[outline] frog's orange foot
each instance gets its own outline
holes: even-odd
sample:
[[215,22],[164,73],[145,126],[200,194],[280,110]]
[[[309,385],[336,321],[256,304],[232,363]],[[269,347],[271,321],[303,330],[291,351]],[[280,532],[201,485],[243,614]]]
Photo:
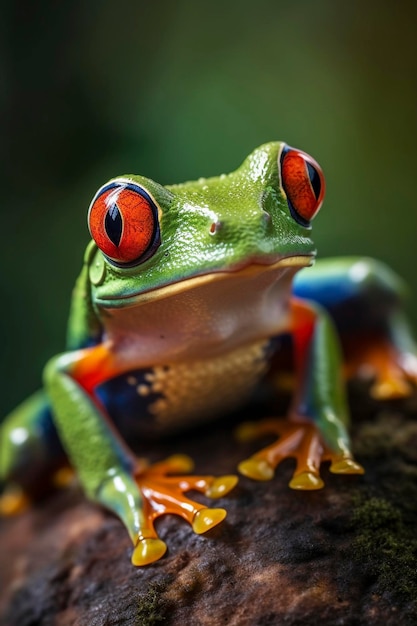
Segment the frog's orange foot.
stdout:
[[387,399],[404,398],[409,396],[414,392],[417,385],[417,356],[411,352],[401,352],[397,350],[388,355],[386,360],[387,364],[380,369],[376,368],[376,380],[371,389],[372,396],[378,399]]
[[0,496],[0,516],[10,516],[17,515],[28,509],[31,503],[31,500],[21,488],[17,486],[9,486]]
[[244,475],[256,480],[269,480],[273,477],[275,469],[280,462],[286,458],[296,458],[296,468],[289,486],[294,489],[303,490],[316,490],[322,488],[324,484],[320,476],[320,466],[323,461],[331,461],[330,471],[334,473],[347,474],[364,474],[363,468],[353,460],[349,453],[332,452],[323,442],[322,438],[317,428],[314,424],[303,422],[293,422],[283,419],[269,418],[259,422],[243,424],[238,430],[238,436],[240,440],[250,440],[266,434],[273,434],[278,435],[279,439],[239,464],[238,470]]
[[352,350],[348,351],[348,360],[346,366],[347,377],[373,378],[373,382],[370,391],[372,397],[378,400],[389,400],[409,397],[417,385],[417,356],[411,352],[402,352],[387,340],[364,342],[359,346],[354,346]]
[[184,494],[191,490],[197,491],[211,498],[218,498],[228,493],[237,484],[238,476],[230,475],[217,477],[209,476],[178,476],[173,474],[192,471],[193,463],[189,457],[182,455],[177,455],[141,470],[135,477],[143,498],[143,505],[141,531],[138,537],[132,556],[133,565],[145,565],[153,562],[162,557],[166,550],[166,544],[158,537],[153,523],[158,517],[168,514],[176,514],[185,519],[192,527],[195,533],[201,534],[209,530],[221,522],[226,516],[226,510],[219,508],[208,508],[197,502],[187,498]]

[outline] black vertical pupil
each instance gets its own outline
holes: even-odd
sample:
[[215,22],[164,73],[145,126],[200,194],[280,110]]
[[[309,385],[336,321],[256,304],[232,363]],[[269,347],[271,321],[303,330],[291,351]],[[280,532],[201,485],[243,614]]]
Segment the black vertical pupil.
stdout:
[[123,224],[122,217],[118,207],[115,202],[108,210],[105,219],[105,226],[106,232],[109,238],[115,246],[119,245],[122,234]]
[[319,175],[315,168],[309,163],[307,161],[307,167],[310,180],[316,199],[318,199],[320,195],[321,188],[321,184]]

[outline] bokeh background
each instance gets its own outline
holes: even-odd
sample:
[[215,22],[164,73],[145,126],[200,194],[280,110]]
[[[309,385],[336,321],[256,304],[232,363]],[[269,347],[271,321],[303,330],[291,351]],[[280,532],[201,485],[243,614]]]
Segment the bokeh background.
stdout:
[[417,326],[417,184],[417,2],[317,0],[196,1],[87,0],[61,1],[5,0],[1,2],[0,39],[1,173],[3,177],[1,209],[1,373],[0,416],[40,384],[42,366],[51,355],[63,349],[70,293],[87,243],[86,211],[94,191],[111,176],[135,171],[167,184],[233,170],[253,148],[265,141],[281,139],[314,155],[324,168],[328,186],[327,201],[313,228],[320,255],[350,254],[371,255],[384,259],[406,278],[411,288],[410,313]]

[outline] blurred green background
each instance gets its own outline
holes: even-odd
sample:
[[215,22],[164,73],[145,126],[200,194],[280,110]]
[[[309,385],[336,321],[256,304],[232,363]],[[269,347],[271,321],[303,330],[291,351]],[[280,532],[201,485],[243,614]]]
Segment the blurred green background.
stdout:
[[317,0],[285,2],[278,0],[197,3],[190,0],[146,2],[132,0],[44,2],[4,0],[0,28],[2,220],[1,314],[2,318],[1,415],[40,384],[42,366],[51,355],[63,349],[70,293],[87,243],[86,210],[93,194],[109,177],[136,171],[166,184],[233,170],[256,145],[279,138],[312,154],[323,166],[328,184],[327,201],[313,228],[320,255],[350,254],[371,255],[387,260],[411,285],[410,313],[417,324],[417,205],[416,194],[417,158],[415,145],[417,125],[417,3],[407,2]]

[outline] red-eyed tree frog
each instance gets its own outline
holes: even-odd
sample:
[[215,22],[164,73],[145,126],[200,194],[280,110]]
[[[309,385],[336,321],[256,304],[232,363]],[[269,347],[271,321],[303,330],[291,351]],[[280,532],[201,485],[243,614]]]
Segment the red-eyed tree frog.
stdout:
[[290,456],[297,460],[290,488],[321,489],[320,464],[329,460],[332,473],[361,474],[364,469],[354,460],[347,430],[348,416],[342,370],[340,335],[349,373],[354,374],[364,363],[376,373],[371,393],[379,399],[407,395],[417,379],[416,347],[401,310],[402,282],[385,265],[369,259],[347,258],[313,263],[316,252],[311,236],[311,223],[324,201],[325,183],[320,166],[308,155],[281,142],[270,142],[256,149],[234,173],[166,187],[142,176],[128,175],[113,179],[98,190],[89,207],[88,220],[91,237],[72,299],[66,352],[51,359],[44,370],[44,387],[7,417],[0,430],[0,481],[6,486],[0,504],[3,511],[18,509],[42,482],[51,481],[65,453],[88,497],[119,515],[133,542],[132,563],[143,566],[160,558],[167,548],[154,529],[154,519],[165,513],[178,513],[200,534],[218,524],[227,514],[222,508],[207,508],[185,496],[192,489],[216,498],[225,494],[236,484],[236,476],[175,476],[191,469],[190,460],[180,454],[152,466],[137,458],[130,448],[138,438],[159,435],[226,414],[250,402],[260,387],[277,392],[277,357],[283,344],[288,343],[293,356],[295,379],[294,398],[286,418],[277,416],[241,426],[240,438],[251,438],[268,431],[277,435],[277,441],[240,464],[239,472],[255,480],[270,480],[279,461]]

